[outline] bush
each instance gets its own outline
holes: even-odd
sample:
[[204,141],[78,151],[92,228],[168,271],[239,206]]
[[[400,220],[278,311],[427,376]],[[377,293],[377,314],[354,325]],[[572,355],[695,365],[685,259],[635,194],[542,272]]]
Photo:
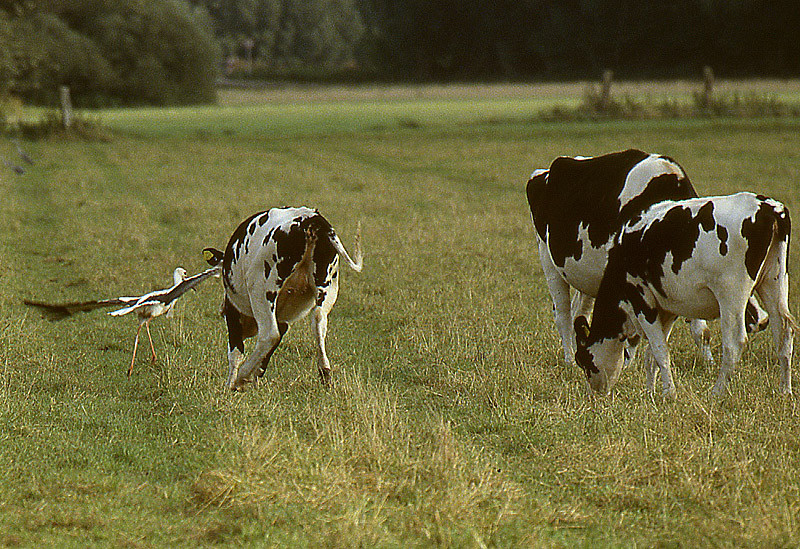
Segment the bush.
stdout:
[[112,140],[111,130],[104,126],[98,117],[79,112],[73,113],[71,124],[68,129],[64,127],[61,113],[55,110],[45,111],[38,121],[20,123],[14,130],[27,139],[41,139],[51,137],[57,137],[63,139],[89,141],[98,141],[107,142]]
[[134,0],[75,0],[40,6],[11,19],[14,34],[22,45],[15,61],[21,76],[11,89],[29,101],[41,104],[55,104],[60,85],[70,85],[76,107],[140,104],[167,105],[212,102],[216,99],[214,86],[217,74],[218,50],[210,28],[201,12],[194,11],[186,4],[177,0],[160,0],[145,2]]
[[647,99],[641,100],[627,94],[620,99],[616,97],[605,98],[595,87],[590,86],[585,89],[581,104],[573,108],[557,106],[542,114],[543,119],[553,121],[611,119],[633,119],[719,117],[740,117],[744,118],[800,116],[800,107],[786,104],[773,95],[751,93],[745,95],[737,93],[723,95],[715,94],[709,99],[704,92],[694,92],[689,103],[670,98],[654,101]]
[[754,93],[744,94],[737,93],[722,95],[714,95],[708,100],[702,92],[695,92],[693,96],[693,107],[697,115],[712,116],[741,117],[767,117],[800,116],[800,107],[787,105],[776,97],[768,94],[762,95]]
[[96,44],[89,38],[73,30],[53,13],[35,13],[28,17],[22,18],[14,22],[14,32],[20,39],[21,49],[28,53],[24,63],[29,66],[14,87],[16,93],[31,103],[57,105],[60,83],[65,83],[69,85],[76,97],[82,98],[83,102],[93,104],[99,102],[117,84],[117,75]]

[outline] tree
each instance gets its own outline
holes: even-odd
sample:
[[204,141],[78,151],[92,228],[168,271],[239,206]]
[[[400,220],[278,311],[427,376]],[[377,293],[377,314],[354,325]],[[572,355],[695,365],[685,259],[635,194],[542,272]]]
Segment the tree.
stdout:
[[52,103],[57,96],[59,85],[70,85],[74,101],[79,105],[124,104],[175,104],[214,101],[215,95],[214,84],[217,72],[218,50],[207,18],[201,12],[178,0],[159,0],[144,2],[136,0],[51,0],[37,3],[20,3],[11,13],[5,12],[17,44],[21,45],[13,63],[17,78],[12,88],[14,92],[37,102]]
[[365,28],[358,0],[193,0],[193,4],[205,7],[214,21],[215,33],[225,56],[245,57],[245,42],[252,43],[252,57],[256,65],[268,72],[279,72],[287,70],[316,71],[320,73],[336,71],[357,64]]

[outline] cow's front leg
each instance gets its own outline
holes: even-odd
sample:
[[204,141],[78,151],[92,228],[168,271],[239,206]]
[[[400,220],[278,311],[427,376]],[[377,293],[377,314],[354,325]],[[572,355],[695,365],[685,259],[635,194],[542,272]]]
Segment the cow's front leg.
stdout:
[[575,346],[575,335],[571,310],[570,293],[570,287],[558,271],[551,259],[549,251],[545,242],[538,238],[539,248],[539,255],[543,271],[553,303],[553,308],[556,326],[561,337],[565,360],[569,364],[574,364]]
[[225,319],[228,331],[228,354],[229,372],[227,380],[227,385],[232,388],[233,381],[238,373],[239,366],[244,356],[243,316],[226,298],[223,304],[223,315]]
[[707,323],[705,320],[697,319],[689,320],[691,334],[696,346],[700,349],[701,353],[706,364],[710,365],[714,365],[714,359],[711,350],[711,333]]
[[[672,314],[661,312],[654,322],[650,323],[643,313],[637,317],[642,330],[647,338],[651,354],[661,373],[663,395],[669,398],[675,398],[676,391],[671,370],[671,362],[668,344],[668,339],[674,322],[677,317]],[[651,365],[648,369],[647,382],[648,389],[654,389],[655,367]]]

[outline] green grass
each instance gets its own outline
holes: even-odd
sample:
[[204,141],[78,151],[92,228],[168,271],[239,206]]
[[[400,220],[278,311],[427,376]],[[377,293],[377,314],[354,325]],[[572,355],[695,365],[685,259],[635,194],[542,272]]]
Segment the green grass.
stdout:
[[190,134],[201,137],[209,135],[224,135],[230,137],[241,133],[249,136],[316,135],[419,127],[442,123],[443,119],[451,125],[496,120],[525,120],[534,117],[551,102],[538,98],[522,99],[485,98],[478,100],[450,99],[426,100],[401,100],[389,102],[374,100],[359,102],[328,101],[309,103],[245,105],[234,105],[218,107],[189,107],[173,109],[110,110],[105,112],[103,120],[109,125],[138,135],[157,136],[170,136]]
[[[594,402],[585,397],[579,372],[563,364],[524,197],[527,176],[560,154],[597,154],[634,146],[678,158],[702,194],[752,190],[774,196],[800,212],[800,120],[575,123],[532,123],[508,102],[478,101],[294,104],[251,110],[255,107],[106,113],[103,118],[120,133],[109,143],[44,141],[24,144],[39,161],[23,178],[4,171],[0,216],[0,427],[0,546],[269,546],[394,547],[797,546],[800,542],[800,426],[797,399],[777,395],[778,373],[767,335],[753,337],[727,398],[713,403],[707,394],[717,372],[702,366],[682,325],[671,341],[679,401],[671,403],[643,396],[643,372],[627,370],[611,397]],[[22,296],[56,301],[119,295],[164,286],[177,264],[193,272],[203,269],[202,247],[222,246],[239,221],[257,210],[286,204],[318,206],[350,247],[358,220],[363,223],[364,273],[343,272],[341,296],[330,318],[328,351],[336,372],[336,386],[325,391],[316,380],[313,337],[306,321],[291,328],[260,386],[239,395],[224,391],[226,331],[218,313],[222,290],[215,280],[180,301],[176,317],[152,323],[158,359],[152,367],[143,352],[130,379],[125,376],[137,323],[95,312],[52,323],[21,305]],[[800,275],[796,238],[790,253],[790,274]],[[14,145],[0,141],[0,154],[11,157]],[[792,291],[791,310],[800,317],[797,292]]]

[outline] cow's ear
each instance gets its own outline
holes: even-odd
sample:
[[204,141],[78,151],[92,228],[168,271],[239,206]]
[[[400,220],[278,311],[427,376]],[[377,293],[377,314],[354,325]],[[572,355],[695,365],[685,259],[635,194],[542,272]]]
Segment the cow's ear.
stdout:
[[214,248],[205,248],[203,251],[204,258],[209,265],[215,266],[221,263],[224,257],[224,253],[221,251]]
[[574,328],[576,335],[576,340],[579,346],[585,347],[588,341],[590,330],[588,322],[585,316],[582,315],[575,318],[574,323]]

